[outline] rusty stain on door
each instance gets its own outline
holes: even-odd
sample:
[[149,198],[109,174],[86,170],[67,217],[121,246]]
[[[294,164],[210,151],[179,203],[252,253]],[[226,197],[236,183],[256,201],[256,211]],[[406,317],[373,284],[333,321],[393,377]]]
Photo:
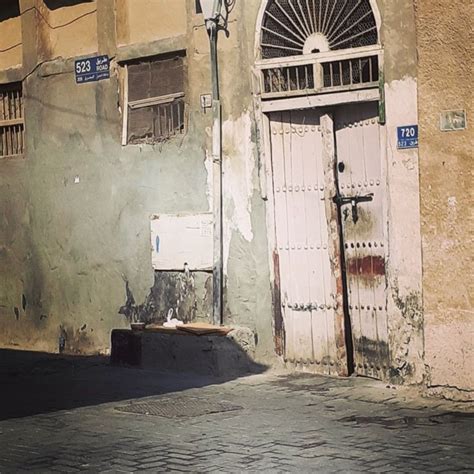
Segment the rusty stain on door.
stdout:
[[380,256],[362,256],[358,257],[354,257],[350,258],[346,261],[346,268],[348,273],[355,275],[362,279],[367,279],[367,283],[370,284],[372,279],[377,276],[385,276],[385,260]]
[[385,378],[389,366],[387,304],[386,259],[386,228],[384,215],[385,197],[385,182],[380,151],[379,127],[376,103],[369,103],[340,106],[335,111],[335,138],[337,153],[337,162],[336,166],[338,193],[347,204],[341,205],[341,226],[347,288],[347,308],[352,336],[354,359],[354,372],[377,378]]

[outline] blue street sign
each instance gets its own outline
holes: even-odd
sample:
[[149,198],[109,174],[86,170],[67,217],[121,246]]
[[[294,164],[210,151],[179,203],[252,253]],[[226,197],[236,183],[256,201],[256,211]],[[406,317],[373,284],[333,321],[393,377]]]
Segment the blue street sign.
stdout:
[[76,60],[75,63],[75,77],[78,84],[110,78],[110,68],[108,55],[100,56]]
[[418,125],[411,125],[407,126],[397,127],[397,149],[405,149],[414,148],[418,147]]

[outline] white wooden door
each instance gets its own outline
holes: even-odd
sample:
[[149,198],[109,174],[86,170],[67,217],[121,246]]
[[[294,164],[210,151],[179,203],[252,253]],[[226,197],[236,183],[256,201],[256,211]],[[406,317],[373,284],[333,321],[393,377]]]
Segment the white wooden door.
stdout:
[[377,378],[385,378],[389,364],[387,306],[386,257],[387,244],[384,207],[386,186],[380,151],[380,144],[377,102],[369,102],[338,107],[334,112],[336,144],[337,166],[336,176],[339,193],[345,202],[340,206],[346,282],[347,282],[347,305],[351,324],[355,372]]
[[270,117],[276,236],[276,251],[278,255],[279,268],[275,269],[279,276],[281,307],[285,334],[284,353],[285,361],[292,363],[305,370],[330,374],[344,374],[347,370],[344,359],[341,361],[338,334],[341,306],[338,302],[337,285],[330,256],[333,245],[329,238],[327,211],[327,191],[323,156],[324,140],[321,123],[322,113],[312,110],[273,113]]
[[302,369],[323,373],[345,374],[352,371],[382,379],[388,365],[388,338],[386,306],[384,215],[385,188],[381,163],[376,102],[338,107],[328,111],[308,110],[273,113],[270,117],[276,237],[277,269],[285,339],[284,344],[284,359]]

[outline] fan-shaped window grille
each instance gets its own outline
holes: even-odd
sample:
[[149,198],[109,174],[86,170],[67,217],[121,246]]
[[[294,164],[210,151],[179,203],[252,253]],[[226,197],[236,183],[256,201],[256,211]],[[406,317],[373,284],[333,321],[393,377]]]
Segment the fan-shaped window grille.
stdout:
[[269,0],[264,14],[261,37],[262,59],[290,56],[359,47],[377,44],[378,40],[377,26],[369,0]]

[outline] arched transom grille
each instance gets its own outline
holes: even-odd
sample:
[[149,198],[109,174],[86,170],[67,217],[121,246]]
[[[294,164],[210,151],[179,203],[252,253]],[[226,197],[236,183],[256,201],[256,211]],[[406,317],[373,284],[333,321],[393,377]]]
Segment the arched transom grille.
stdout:
[[377,26],[369,0],[269,0],[264,14],[261,37],[262,58],[264,59],[314,53],[372,45],[377,44],[378,40]]

